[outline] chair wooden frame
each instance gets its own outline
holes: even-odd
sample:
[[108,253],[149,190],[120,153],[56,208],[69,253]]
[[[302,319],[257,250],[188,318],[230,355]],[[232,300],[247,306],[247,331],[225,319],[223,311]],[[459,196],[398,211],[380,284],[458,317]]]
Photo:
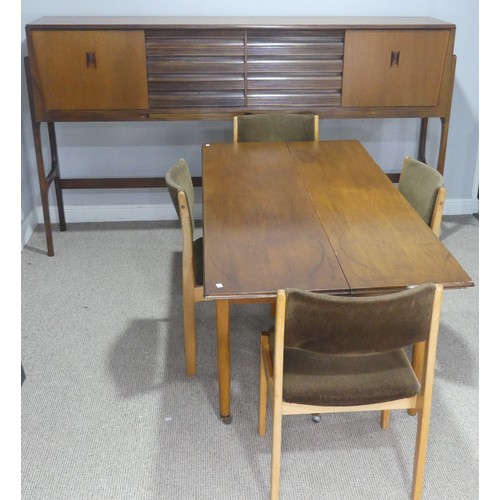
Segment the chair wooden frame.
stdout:
[[[440,238],[441,230],[441,226],[445,200],[446,198],[446,189],[443,187],[438,188],[429,227],[437,238]],[[422,346],[417,344],[418,345],[413,346],[412,361],[415,373],[419,376],[419,371],[421,366],[424,353],[423,352]],[[406,156],[403,161],[403,168],[405,167],[406,163],[412,160],[411,156]],[[408,414],[414,416],[417,414],[416,409],[408,409]],[[387,421],[388,426],[389,413],[388,411],[384,417]]]
[[[233,118],[233,143],[238,143],[238,119],[239,115],[235,115]],[[319,139],[319,117],[318,115],[314,115],[314,141],[318,141]]]
[[446,188],[442,187],[438,189],[434,208],[430,224],[430,228],[439,239],[441,231],[441,225],[445,200],[446,196]]
[[283,390],[283,371],[286,295],[284,290],[279,290],[277,294],[274,359],[272,360],[268,336],[263,334],[261,340],[259,404],[258,435],[264,437],[266,430],[266,420],[268,385],[272,394],[272,442],[271,475],[271,500],[279,499],[282,428],[282,419],[284,415],[312,414],[381,410],[381,427],[387,429],[389,425],[389,411],[397,409],[414,409],[418,414],[418,425],[414,460],[413,483],[411,496],[412,500],[420,499],[422,491],[428,436],[437,342],[442,296],[442,285],[436,285],[428,340],[418,344],[424,356],[419,361],[422,365],[417,375],[421,385],[420,393],[412,397],[374,404],[344,407],[320,406],[304,405],[284,402],[282,398]]
[[186,369],[186,374],[193,377],[196,373],[196,335],[195,304],[204,301],[204,286],[196,284],[194,274],[193,234],[191,218],[188,207],[187,198],[184,191],[179,191],[178,196],[179,210],[182,234],[182,284],[183,306],[184,334]]
[[[440,187],[437,192],[431,220],[429,224],[430,228],[438,239],[440,237],[442,220],[444,205],[446,197],[446,190],[444,187]],[[412,157],[406,156],[403,161],[403,168],[408,161],[412,160]]]

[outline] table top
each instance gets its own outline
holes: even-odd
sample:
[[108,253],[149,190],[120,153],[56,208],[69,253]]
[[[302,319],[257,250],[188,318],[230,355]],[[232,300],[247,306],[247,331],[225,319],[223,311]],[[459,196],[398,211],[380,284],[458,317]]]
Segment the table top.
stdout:
[[341,294],[358,294],[395,290],[426,282],[442,283],[447,288],[473,286],[473,281],[442,243],[432,232],[358,141],[323,141],[317,142],[214,144],[203,146],[203,199],[205,279],[205,298],[255,298],[276,295],[276,289],[290,287]]

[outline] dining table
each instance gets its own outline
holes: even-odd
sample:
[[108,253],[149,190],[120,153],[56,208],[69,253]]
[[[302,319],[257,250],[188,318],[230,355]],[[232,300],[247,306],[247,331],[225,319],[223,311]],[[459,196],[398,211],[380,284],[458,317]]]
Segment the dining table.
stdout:
[[473,280],[425,223],[359,141],[355,140],[205,144],[202,148],[204,266],[204,299],[215,301],[216,313],[218,383],[220,418],[227,423],[231,422],[230,389],[230,304],[234,302],[273,302],[278,289],[295,288],[324,293],[351,296],[394,292],[428,282],[441,284],[447,289],[474,286]]

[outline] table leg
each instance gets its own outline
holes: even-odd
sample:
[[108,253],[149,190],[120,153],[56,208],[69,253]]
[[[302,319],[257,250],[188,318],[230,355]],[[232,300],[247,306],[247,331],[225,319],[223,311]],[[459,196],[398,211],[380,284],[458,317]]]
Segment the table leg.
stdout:
[[218,374],[219,396],[219,405],[220,417],[224,423],[231,423],[232,417],[230,411],[230,339],[229,316],[229,300],[217,300],[216,303],[217,342]]

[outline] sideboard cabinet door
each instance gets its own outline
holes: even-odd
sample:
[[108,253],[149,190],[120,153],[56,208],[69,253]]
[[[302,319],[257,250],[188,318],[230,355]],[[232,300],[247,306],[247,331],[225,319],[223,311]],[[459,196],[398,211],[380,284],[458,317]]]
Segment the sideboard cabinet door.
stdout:
[[33,30],[32,40],[36,64],[36,69],[46,110],[99,110],[148,109],[147,77],[144,30]]
[[342,95],[342,107],[382,107],[437,106],[450,33],[449,30],[347,30],[345,35]]

